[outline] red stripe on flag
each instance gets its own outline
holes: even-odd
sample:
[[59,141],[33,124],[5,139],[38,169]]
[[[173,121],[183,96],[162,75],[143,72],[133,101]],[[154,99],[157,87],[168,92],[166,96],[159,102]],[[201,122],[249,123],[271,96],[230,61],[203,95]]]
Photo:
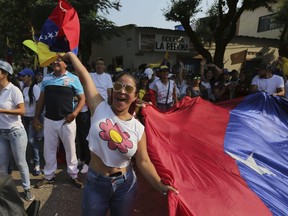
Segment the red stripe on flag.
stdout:
[[57,7],[54,8],[54,9],[48,18],[52,21],[59,27],[59,31],[57,37],[66,37],[69,42],[70,51],[78,47],[80,35],[80,25],[78,15],[75,9],[65,0],[59,0],[58,3]]
[[187,215],[207,216],[211,215],[215,216],[219,215],[223,216],[264,215],[271,215],[271,213],[259,198],[249,188],[246,183],[241,177],[236,163],[234,159],[224,153],[224,141],[227,125],[229,121],[229,109],[214,105],[199,98],[196,99],[186,98],[180,102],[170,111],[164,114],[159,112],[152,107],[148,107],[143,110],[145,121],[149,154],[151,159],[163,181],[176,187],[180,192],[178,196],[170,192],[168,198],[170,215],[179,215],[183,216]]

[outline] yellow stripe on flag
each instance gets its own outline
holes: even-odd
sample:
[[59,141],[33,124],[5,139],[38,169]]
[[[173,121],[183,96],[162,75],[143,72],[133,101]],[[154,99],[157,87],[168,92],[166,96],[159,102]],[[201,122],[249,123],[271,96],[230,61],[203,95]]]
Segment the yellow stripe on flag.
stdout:
[[57,59],[59,53],[53,52],[49,50],[49,46],[47,44],[40,42],[38,42],[37,47],[38,47],[38,51],[39,63],[41,67],[45,67],[48,66]]
[[38,50],[37,45],[33,40],[25,40],[24,42],[23,40],[23,45],[27,46],[29,48],[37,54],[38,54]]
[[48,45],[44,43],[40,42],[38,42],[38,43],[31,40],[26,40],[22,43],[26,46],[32,50],[37,54],[38,54],[39,62],[40,66],[43,67],[49,66],[49,65],[57,59],[59,53],[54,52],[50,51]]

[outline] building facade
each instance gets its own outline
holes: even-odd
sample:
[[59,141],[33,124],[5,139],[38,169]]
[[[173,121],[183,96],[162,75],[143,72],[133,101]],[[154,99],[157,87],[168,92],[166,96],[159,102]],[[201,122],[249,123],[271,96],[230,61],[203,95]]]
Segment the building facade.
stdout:
[[257,9],[254,11],[244,11],[239,20],[239,23],[237,35],[240,36],[245,36],[258,38],[275,39],[279,39],[281,33],[280,29],[280,25],[275,23],[273,19],[275,13],[274,11],[277,11],[277,4],[273,4],[272,6],[271,4],[272,10],[272,11],[270,11],[266,8],[262,7]]
[[[101,44],[94,44],[92,49],[93,51],[90,60],[92,65],[97,57],[101,57],[105,59],[106,65],[122,66],[129,70],[133,71],[137,69],[139,65],[144,63],[149,64],[160,64],[166,54],[169,53],[169,61],[171,65],[177,64],[179,60],[183,61],[187,71],[194,72],[199,70],[199,63],[202,57],[194,50],[193,45],[181,26],[176,26],[175,30],[163,29],[151,27],[138,27],[132,24],[125,26],[119,27],[118,35],[106,40]],[[247,49],[246,60],[258,58],[268,62],[274,61],[278,56],[278,40],[281,32],[279,26],[273,22],[273,17],[275,13],[263,7],[252,11],[244,11],[239,20],[237,34],[227,47],[224,58],[224,67],[230,69],[239,69],[242,63],[236,64],[232,64],[231,59],[231,54],[237,53]],[[212,43],[207,49],[213,54],[215,50],[215,44]],[[277,9],[277,3],[271,6],[276,11]],[[208,18],[203,18],[203,22]]]
[[198,55],[185,32],[180,30],[176,30],[162,29],[150,27],[138,27],[135,25],[128,25],[126,26],[119,27],[118,36],[112,37],[111,39],[107,39],[101,44],[94,44],[92,49],[93,51],[90,60],[92,65],[97,57],[101,57],[105,59],[106,65],[112,64],[116,66],[122,66],[127,69],[132,71],[137,69],[139,65],[143,64],[143,63],[156,65],[161,63],[161,62],[168,53],[170,64],[176,64],[178,60],[184,61],[186,69],[191,71],[196,70],[197,64],[194,63],[200,60],[193,58]]

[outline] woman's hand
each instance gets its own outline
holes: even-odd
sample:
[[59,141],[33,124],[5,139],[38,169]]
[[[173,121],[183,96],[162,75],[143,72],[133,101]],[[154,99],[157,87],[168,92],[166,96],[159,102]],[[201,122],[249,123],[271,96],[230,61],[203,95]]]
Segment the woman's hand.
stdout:
[[147,102],[143,100],[137,99],[136,102],[136,106],[141,108],[145,108],[147,105],[153,105],[152,102]]
[[64,61],[70,62],[70,57],[71,53],[74,54],[72,52],[68,52],[66,53],[58,53],[58,58]]
[[161,191],[163,195],[167,195],[168,191],[172,191],[173,192],[177,195],[179,194],[179,191],[173,187],[169,185],[166,185],[161,182],[160,185],[160,191]]

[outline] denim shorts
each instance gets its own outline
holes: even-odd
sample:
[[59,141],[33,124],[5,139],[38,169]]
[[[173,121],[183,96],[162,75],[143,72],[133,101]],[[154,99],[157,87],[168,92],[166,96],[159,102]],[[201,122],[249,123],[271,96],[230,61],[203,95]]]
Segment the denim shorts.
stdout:
[[127,216],[131,215],[133,211],[137,193],[137,179],[135,173],[130,166],[128,170],[125,174],[115,177],[111,177],[102,175],[98,173],[91,169],[89,169],[86,179],[86,183],[84,187],[82,205],[82,215],[88,216],[91,215],[101,216],[105,216],[110,208],[111,216],[117,215],[118,216]]

